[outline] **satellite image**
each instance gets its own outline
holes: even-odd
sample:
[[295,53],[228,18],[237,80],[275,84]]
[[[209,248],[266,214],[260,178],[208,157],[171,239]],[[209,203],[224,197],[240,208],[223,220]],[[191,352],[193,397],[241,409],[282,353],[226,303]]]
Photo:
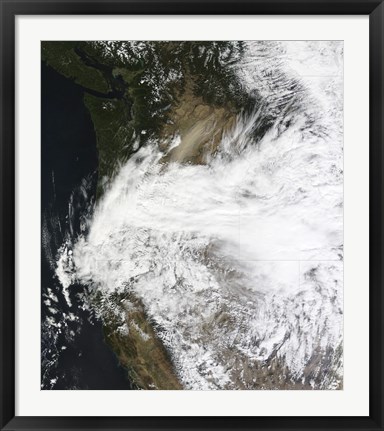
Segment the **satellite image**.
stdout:
[[41,52],[41,390],[111,389],[115,390],[343,390],[343,41],[42,41]]

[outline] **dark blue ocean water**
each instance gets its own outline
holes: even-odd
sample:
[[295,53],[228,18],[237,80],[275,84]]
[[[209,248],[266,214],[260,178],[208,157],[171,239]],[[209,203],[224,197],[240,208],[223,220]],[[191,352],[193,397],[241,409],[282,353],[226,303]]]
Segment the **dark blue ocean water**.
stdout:
[[[79,234],[82,215],[94,201],[96,189],[98,160],[95,134],[90,115],[83,103],[84,89],[42,63],[41,85],[42,83],[41,106],[42,119],[41,128],[41,199],[42,229],[43,234],[41,257],[41,280],[42,284],[41,313],[42,334],[41,339],[41,355],[42,389],[132,389],[126,371],[120,367],[114,354],[104,342],[101,322],[94,318],[91,311],[84,309],[82,295],[85,288],[80,285],[74,285],[69,287],[71,306],[66,301],[60,284],[55,274],[53,262],[57,250],[68,235],[72,238]],[[53,294],[57,301],[47,298]]]

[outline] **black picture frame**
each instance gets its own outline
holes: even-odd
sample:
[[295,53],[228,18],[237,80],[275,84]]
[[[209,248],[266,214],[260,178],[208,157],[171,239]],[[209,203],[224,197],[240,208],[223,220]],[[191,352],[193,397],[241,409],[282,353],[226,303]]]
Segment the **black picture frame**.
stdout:
[[[86,430],[99,429],[103,430],[186,429],[202,430],[206,429],[305,430],[383,430],[383,302],[383,163],[384,111],[383,83],[384,41],[383,37],[384,9],[383,0],[227,0],[189,0],[185,1],[169,0],[72,1],[68,0],[0,0],[1,26],[1,142],[0,148],[1,170],[0,199],[0,269],[1,283],[0,287],[1,321],[0,353],[1,363],[0,421],[2,430]],[[305,15],[322,14],[349,15],[364,14],[369,15],[369,49],[370,127],[369,150],[370,175],[369,208],[370,235],[369,302],[370,342],[369,413],[367,417],[149,417],[29,417],[15,416],[15,105],[15,16],[20,15],[91,15],[150,14],[154,15],[195,14],[211,15],[218,14],[254,14]]]

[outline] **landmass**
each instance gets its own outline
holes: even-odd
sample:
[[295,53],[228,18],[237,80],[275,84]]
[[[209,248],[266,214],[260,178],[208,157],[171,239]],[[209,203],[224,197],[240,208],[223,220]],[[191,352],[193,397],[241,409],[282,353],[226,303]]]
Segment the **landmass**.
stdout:
[[[161,163],[205,164],[216,152],[223,135],[234,128],[239,115],[250,114],[258,109],[262,102],[260,94],[246,91],[231,67],[242,57],[244,48],[243,42],[42,42],[42,59],[51,67],[84,89],[84,103],[91,115],[96,135],[99,164],[98,171],[97,199],[101,199],[123,164],[152,140],[159,139],[159,147],[164,153]],[[133,292],[110,294],[97,290],[90,293],[90,299],[103,323],[105,341],[115,353],[134,386],[139,389],[183,389],[174,361],[159,336],[163,330],[151,321],[142,302]],[[304,373],[304,378],[299,380],[292,375],[283,360],[274,355],[267,361],[250,361],[246,356],[229,348],[222,351],[222,359],[232,371],[228,388],[249,389],[312,389],[310,382],[320,378],[319,368],[336,369],[342,355],[342,347],[336,349],[309,358]],[[261,139],[274,122],[276,116],[271,109],[270,115],[265,115],[254,130],[256,141]],[[231,324],[224,310],[212,324],[221,326],[224,332]],[[205,259],[209,259],[209,249]]]

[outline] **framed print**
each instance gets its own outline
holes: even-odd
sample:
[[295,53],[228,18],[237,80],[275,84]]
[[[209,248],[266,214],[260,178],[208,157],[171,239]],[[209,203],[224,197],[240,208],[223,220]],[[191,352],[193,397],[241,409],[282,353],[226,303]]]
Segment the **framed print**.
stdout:
[[382,114],[383,5],[381,1],[233,2],[23,2],[2,0],[1,247],[2,360],[1,427],[5,430],[32,429],[351,429],[382,430]]

